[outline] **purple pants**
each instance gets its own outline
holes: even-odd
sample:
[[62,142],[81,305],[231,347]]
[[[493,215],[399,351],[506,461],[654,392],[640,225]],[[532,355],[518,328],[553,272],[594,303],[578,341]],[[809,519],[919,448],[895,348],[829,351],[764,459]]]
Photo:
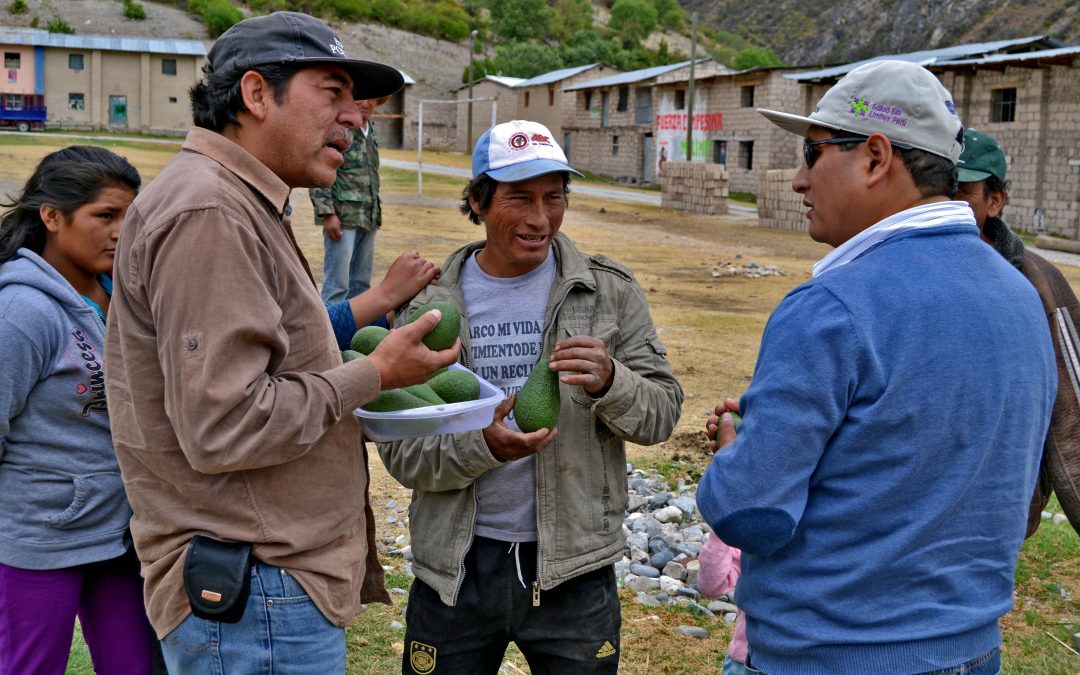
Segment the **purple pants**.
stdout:
[[130,551],[126,555],[110,560],[57,570],[25,570],[0,564],[0,675],[45,674],[64,674],[68,661],[77,615],[97,673],[121,674],[151,674],[155,636],[146,617],[137,557]]

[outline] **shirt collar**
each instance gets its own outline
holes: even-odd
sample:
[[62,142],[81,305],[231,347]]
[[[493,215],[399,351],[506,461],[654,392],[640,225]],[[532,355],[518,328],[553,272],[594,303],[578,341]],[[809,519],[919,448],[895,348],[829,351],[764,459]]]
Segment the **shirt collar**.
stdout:
[[836,248],[813,266],[813,277],[817,277],[826,272],[851,262],[890,237],[910,230],[962,225],[969,225],[977,231],[974,215],[969,205],[962,201],[945,201],[916,206],[894,214],[880,221],[860,232]]
[[205,155],[216,161],[226,169],[240,178],[260,194],[281,214],[286,214],[291,188],[272,171],[241,146],[219,133],[197,127],[189,130],[182,149]]

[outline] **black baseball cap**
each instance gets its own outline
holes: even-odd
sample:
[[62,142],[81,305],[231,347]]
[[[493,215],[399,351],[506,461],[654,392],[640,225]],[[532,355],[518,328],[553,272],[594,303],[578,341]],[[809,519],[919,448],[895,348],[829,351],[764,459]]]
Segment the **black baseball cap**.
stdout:
[[399,91],[404,85],[403,75],[397,69],[385,64],[348,58],[345,48],[331,28],[315,17],[297,12],[279,11],[268,15],[248,18],[232,26],[216,40],[207,57],[209,72],[223,72],[236,67],[247,68],[263,65],[280,64],[337,65],[349,72],[352,79],[355,100],[373,99],[391,95]]

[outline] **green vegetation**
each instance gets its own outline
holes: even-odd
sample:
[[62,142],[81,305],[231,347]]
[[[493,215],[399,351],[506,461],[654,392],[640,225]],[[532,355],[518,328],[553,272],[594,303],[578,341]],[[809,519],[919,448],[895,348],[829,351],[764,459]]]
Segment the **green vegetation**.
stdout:
[[200,16],[206,25],[212,37],[218,37],[236,23],[245,18],[242,12],[227,0],[188,0],[188,10]]
[[26,0],[13,0],[8,7],[9,14],[15,15],[26,14],[29,10]]
[[457,339],[460,332],[460,312],[456,306],[451,303],[442,301],[435,301],[424,305],[416,310],[409,318],[408,322],[412,323],[425,313],[437,309],[442,313],[439,323],[423,337],[422,342],[433,350],[442,350],[451,347]]
[[123,15],[127,18],[133,20],[145,20],[147,16],[144,6],[135,0],[123,0]]
[[448,403],[454,403],[466,401],[477,400],[480,394],[480,383],[472,372],[467,370],[453,369],[431,377],[427,383],[441,399]]
[[558,374],[550,369],[548,359],[539,359],[517,396],[514,407],[515,420],[522,431],[528,433],[542,429],[553,429],[557,426],[561,402],[560,397]]
[[54,15],[46,25],[46,30],[51,33],[66,34],[75,34],[75,30],[65,21],[61,17]]

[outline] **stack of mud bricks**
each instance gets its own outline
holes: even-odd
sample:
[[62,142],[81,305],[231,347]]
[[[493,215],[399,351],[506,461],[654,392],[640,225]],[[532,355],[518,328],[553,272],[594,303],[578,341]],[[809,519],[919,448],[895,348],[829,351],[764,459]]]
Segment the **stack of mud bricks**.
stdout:
[[667,161],[664,165],[661,180],[662,190],[661,207],[710,215],[722,215],[728,212],[727,204],[729,176],[725,165],[700,162],[683,162]]
[[808,222],[805,217],[805,208],[802,204],[802,196],[792,190],[791,184],[797,169],[778,169],[759,172],[757,199],[758,223],[763,227],[800,231],[807,231]]

